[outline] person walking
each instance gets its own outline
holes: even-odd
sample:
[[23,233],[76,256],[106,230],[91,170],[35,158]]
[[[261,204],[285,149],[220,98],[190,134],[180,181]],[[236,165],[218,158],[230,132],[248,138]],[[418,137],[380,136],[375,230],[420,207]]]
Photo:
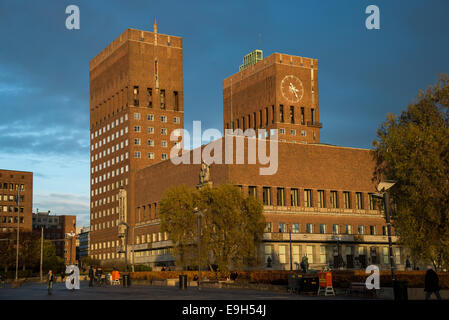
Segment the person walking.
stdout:
[[436,298],[441,301],[441,297],[439,291],[439,279],[437,273],[431,268],[433,267],[429,265],[427,268],[427,271],[425,275],[425,286],[424,291],[426,292],[425,299],[425,300],[429,300],[431,296],[432,293],[435,293]]
[[89,278],[89,287],[93,287],[94,274],[94,270],[93,270],[92,266],[90,266],[88,274]]
[[54,278],[52,271],[53,270],[49,270],[47,277],[47,283],[48,295],[51,295],[52,294],[52,290]]

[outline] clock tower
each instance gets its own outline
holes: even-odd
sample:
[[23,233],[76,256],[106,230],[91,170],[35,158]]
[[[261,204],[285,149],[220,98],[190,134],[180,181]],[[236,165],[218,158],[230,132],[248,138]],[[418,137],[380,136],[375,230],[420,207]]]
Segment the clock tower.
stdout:
[[223,80],[223,109],[224,129],[240,129],[244,131],[250,128],[255,129],[265,129],[269,132],[273,129],[278,129],[278,138],[280,142],[303,143],[320,143],[320,129],[322,125],[319,121],[318,78],[318,60],[278,53],[273,54],[263,59],[247,59],[257,53],[256,57],[262,57],[262,50],[257,50],[245,56],[244,63],[240,67],[239,72]]

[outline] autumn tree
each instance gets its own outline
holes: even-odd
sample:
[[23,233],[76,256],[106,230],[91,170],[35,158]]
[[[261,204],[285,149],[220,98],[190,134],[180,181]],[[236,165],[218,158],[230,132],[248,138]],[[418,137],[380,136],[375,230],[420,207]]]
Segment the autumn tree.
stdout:
[[396,180],[396,184],[390,191],[393,200],[392,211],[393,224],[400,237],[400,242],[410,248],[413,257],[418,261],[431,261],[436,268],[449,267],[449,79],[448,74],[440,77],[438,83],[419,93],[415,102],[411,104],[398,116],[389,114],[377,133],[377,139],[372,143],[375,148],[373,155],[376,161],[375,179],[379,180],[383,179]]
[[258,200],[252,197],[244,197],[240,189],[231,185],[222,185],[214,188],[205,187],[199,190],[192,189],[185,186],[176,186],[167,191],[163,196],[160,207],[160,212],[162,223],[162,230],[168,232],[174,242],[179,261],[184,265],[194,264],[198,258],[197,248],[198,230],[197,223],[198,217],[195,213],[195,208],[202,213],[201,224],[201,240],[202,264],[211,266],[216,265],[220,271],[227,272],[232,269],[258,264],[258,249],[262,238],[265,225],[265,219],[263,215],[263,206]]

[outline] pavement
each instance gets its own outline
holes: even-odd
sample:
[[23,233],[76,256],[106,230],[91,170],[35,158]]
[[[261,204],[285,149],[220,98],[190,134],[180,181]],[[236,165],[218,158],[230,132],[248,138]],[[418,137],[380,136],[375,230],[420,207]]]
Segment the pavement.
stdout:
[[9,284],[4,288],[0,288],[0,300],[367,300],[360,297],[353,297],[341,295],[334,296],[320,297],[314,296],[291,294],[287,292],[280,292],[244,289],[214,288],[203,288],[199,290],[195,287],[188,288],[185,290],[181,290],[177,287],[136,285],[132,285],[127,288],[120,286],[113,286],[107,285],[100,287],[88,287],[88,281],[81,281],[79,290],[70,291],[65,287],[65,283],[58,282],[54,284],[52,295],[48,295],[46,284],[36,283],[24,283],[20,288],[11,288]]

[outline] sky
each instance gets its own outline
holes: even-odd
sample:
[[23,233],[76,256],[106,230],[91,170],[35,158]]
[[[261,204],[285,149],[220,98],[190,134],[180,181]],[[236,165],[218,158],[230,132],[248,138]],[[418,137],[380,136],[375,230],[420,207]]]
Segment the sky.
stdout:
[[[237,71],[244,55],[255,49],[262,49],[265,57],[277,52],[319,59],[319,99],[321,130],[321,142],[344,146],[370,148],[378,128],[388,112],[398,114],[413,102],[419,90],[436,83],[439,73],[449,73],[449,0],[407,1],[398,0],[244,1],[182,1],[92,0],[84,1],[42,0],[38,1],[0,0],[0,165],[1,169],[32,171],[34,175],[33,208],[58,214],[77,214],[77,226],[89,226],[89,61],[128,27],[152,31],[154,18],[158,20],[158,32],[183,37],[183,55],[185,126],[190,131],[194,120],[202,120],[202,129],[215,128],[222,130],[222,80]],[[380,30],[369,30],[365,27],[366,7],[372,4],[380,8]],[[80,10],[80,30],[66,29],[66,8],[76,4]]]

